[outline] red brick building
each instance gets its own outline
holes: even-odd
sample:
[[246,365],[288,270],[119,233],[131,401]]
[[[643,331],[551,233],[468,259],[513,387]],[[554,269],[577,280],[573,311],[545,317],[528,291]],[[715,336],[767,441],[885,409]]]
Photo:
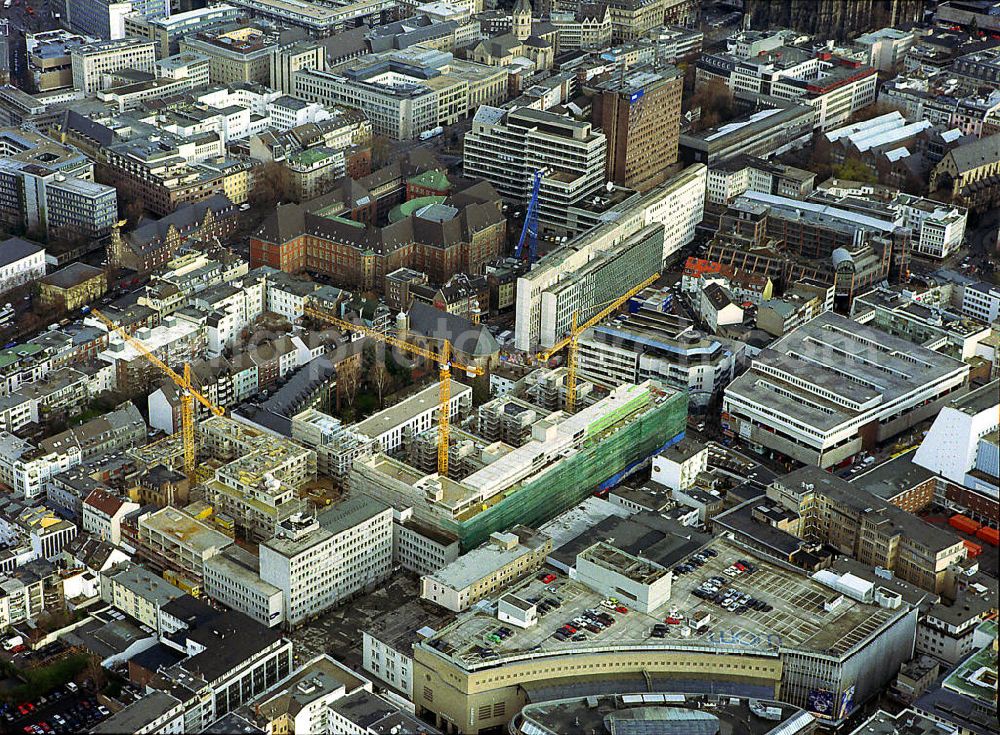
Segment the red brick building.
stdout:
[[[334,201],[327,197],[302,204],[281,205],[251,239],[251,267],[266,265],[286,272],[313,271],[331,276],[343,287],[382,291],[387,273],[403,267],[426,273],[430,281],[444,284],[455,272],[481,273],[484,265],[502,252],[506,238],[506,223],[496,191],[486,182],[475,183],[438,203],[422,208],[400,220],[381,226],[372,223],[381,220],[382,202],[374,196],[361,196],[359,182],[345,183]],[[382,180],[383,188],[388,189],[392,182]]]

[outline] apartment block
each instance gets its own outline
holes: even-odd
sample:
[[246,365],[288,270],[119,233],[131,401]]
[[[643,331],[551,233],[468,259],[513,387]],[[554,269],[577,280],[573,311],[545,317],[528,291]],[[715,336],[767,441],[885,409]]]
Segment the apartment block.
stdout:
[[271,539],[283,521],[305,510],[305,501],[296,493],[303,484],[316,478],[316,453],[288,439],[280,439],[253,426],[224,417],[213,416],[201,422],[199,430],[203,451],[218,462],[213,478],[201,486],[204,498],[216,511],[232,517],[236,530],[245,538],[259,542]]
[[131,512],[139,509],[139,505],[124,499],[102,489],[95,489],[82,501],[82,529],[101,540],[117,546],[121,543],[121,523],[124,516]]
[[578,49],[605,49],[612,44],[612,26],[610,14],[607,6],[596,5],[582,6],[574,10],[558,11],[553,9],[549,16],[549,22],[559,30],[558,47],[560,52]]
[[0,561],[0,572],[8,573],[36,560],[54,561],[60,557],[64,548],[78,535],[77,525],[62,518],[46,505],[41,504],[39,500],[6,496],[0,504],[0,542],[6,546],[6,553]]
[[886,332],[964,361],[969,360],[977,354],[980,344],[992,333],[989,325],[951,310],[945,305],[923,304],[906,292],[906,288],[883,287],[861,295],[852,303],[852,318],[862,323],[870,324]]
[[160,608],[185,594],[182,590],[138,564],[125,563],[111,567],[101,573],[101,599],[147,626],[155,630],[161,630]]
[[71,52],[73,83],[75,89],[86,94],[93,94],[111,86],[109,77],[116,72],[129,69],[152,74],[155,69],[156,55],[154,42],[131,38],[123,38],[118,40],[103,41],[74,48]]

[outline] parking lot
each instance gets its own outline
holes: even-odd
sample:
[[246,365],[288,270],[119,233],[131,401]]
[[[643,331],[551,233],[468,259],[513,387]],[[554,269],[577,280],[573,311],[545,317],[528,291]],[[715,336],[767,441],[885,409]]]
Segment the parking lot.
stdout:
[[97,702],[95,696],[88,691],[78,689],[74,691],[64,686],[58,688],[47,695],[37,697],[29,701],[10,703],[0,703],[0,729],[4,732],[41,735],[45,733],[76,733],[85,731],[107,718],[110,714],[109,710]]
[[[464,661],[467,666],[486,664],[493,660],[539,652],[604,648],[642,643],[654,646],[731,646],[750,652],[766,654],[790,647],[811,650],[845,651],[889,619],[893,612],[845,599],[828,612],[824,606],[841,596],[803,575],[789,571],[756,558],[725,539],[716,539],[707,546],[717,553],[691,572],[673,576],[670,600],[650,615],[633,610],[625,614],[611,611],[601,604],[605,596],[559,574],[551,584],[532,577],[515,590],[520,598],[538,602],[553,599],[561,603],[540,616],[538,624],[525,629],[513,629],[508,636],[497,636],[501,625],[494,616],[478,615],[465,617],[441,631],[439,649]],[[710,577],[722,577],[726,582],[722,590],[732,589],[762,601],[764,609],[729,610],[693,594]],[[597,632],[582,629],[563,639],[553,636],[563,625],[585,614],[588,609],[609,614],[615,621]],[[723,572],[739,559],[752,560],[755,571],[730,577]],[[706,611],[709,616],[698,631],[690,624]]]

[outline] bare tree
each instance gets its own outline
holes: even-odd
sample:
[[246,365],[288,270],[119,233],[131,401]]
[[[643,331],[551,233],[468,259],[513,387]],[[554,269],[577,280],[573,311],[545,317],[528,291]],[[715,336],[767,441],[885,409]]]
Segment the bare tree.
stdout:
[[353,406],[360,382],[360,363],[359,356],[355,355],[342,360],[337,366],[337,377],[336,384],[338,408],[340,408],[342,403],[349,408]]
[[689,101],[687,109],[701,108],[701,115],[695,127],[700,130],[713,127],[732,118],[735,113],[735,108],[731,91],[723,79],[713,79],[695,90]]
[[127,221],[126,228],[132,231],[138,225],[145,212],[146,206],[144,200],[139,196],[134,198],[128,198],[121,206],[121,211],[124,219]]
[[88,677],[92,683],[94,690],[99,691],[103,689],[107,681],[107,673],[101,663],[100,659],[94,655],[89,655],[86,669]]
[[250,203],[254,208],[271,209],[281,202],[286,202],[292,199],[292,192],[293,188],[289,170],[281,163],[270,161],[254,171],[253,188],[250,194]]
[[380,168],[391,162],[393,158],[393,144],[391,139],[381,134],[372,136],[371,145],[371,149],[372,169]]
[[370,380],[377,393],[380,408],[382,407],[384,394],[392,381],[392,376],[384,360],[377,360],[372,367],[370,375]]

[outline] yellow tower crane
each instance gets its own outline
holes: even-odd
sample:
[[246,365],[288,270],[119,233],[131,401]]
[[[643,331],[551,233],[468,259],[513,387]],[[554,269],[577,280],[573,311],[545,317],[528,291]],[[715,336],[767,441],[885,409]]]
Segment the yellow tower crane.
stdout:
[[109,330],[114,332],[136,349],[138,353],[168,376],[181,390],[181,433],[183,449],[184,472],[191,482],[195,482],[196,455],[194,417],[194,399],[199,402],[215,415],[224,416],[225,410],[215,404],[199,392],[191,382],[190,364],[184,363],[183,375],[179,374],[156,356],[141,342],[95,308],[89,312],[100,320]]
[[578,342],[579,336],[587,329],[596,324],[615,311],[628,300],[658,280],[660,274],[654,274],[639,284],[615,299],[585,322],[578,325],[578,312],[573,313],[569,333],[546,351],[538,353],[537,358],[544,363],[564,348],[567,348],[566,409],[567,413],[574,413],[576,401],[576,369]]
[[359,332],[376,340],[437,363],[439,371],[439,411],[438,422],[437,463],[439,475],[446,476],[448,472],[449,452],[450,414],[449,408],[450,396],[451,366],[463,370],[468,374],[478,376],[484,373],[482,368],[460,364],[451,360],[451,343],[443,339],[440,353],[413,344],[397,337],[387,335],[366,326],[353,323],[316,308],[308,306],[304,309],[305,315],[330,324],[346,332]]

